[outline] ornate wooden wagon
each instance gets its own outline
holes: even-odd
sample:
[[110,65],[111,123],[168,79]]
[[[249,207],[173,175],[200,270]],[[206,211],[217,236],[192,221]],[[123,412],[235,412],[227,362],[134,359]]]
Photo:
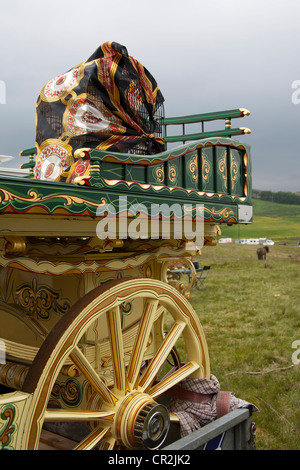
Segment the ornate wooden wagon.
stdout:
[[[252,218],[251,193],[251,163],[249,146],[237,140],[233,136],[248,133],[248,128],[231,128],[231,120],[250,114],[244,109],[175,118],[159,118],[164,129],[164,149],[148,155],[80,145],[73,152],[74,161],[84,166],[84,172],[75,174],[71,184],[67,179],[37,178],[37,171],[50,172],[39,166],[40,146],[20,153],[31,157],[25,167],[30,169],[29,178],[0,176],[0,391],[0,447],[12,449],[41,449],[50,431],[69,437],[66,446],[77,449],[147,448],[156,449],[164,442],[171,421],[177,418],[168,411],[164,398],[185,378],[210,377],[209,355],[201,324],[189,301],[191,285],[169,279],[168,270],[175,263],[188,263],[193,270],[192,258],[200,253],[201,245],[214,245],[222,224],[250,223]],[[205,131],[204,122],[225,120],[225,129]],[[184,229],[183,221],[189,221],[199,232],[193,231],[194,245]],[[201,132],[186,133],[187,125],[201,122]],[[171,135],[169,129],[178,124],[184,125],[181,135]],[[167,143],[181,142],[180,146],[167,150]],[[162,212],[162,205],[170,211],[166,214]],[[177,221],[182,223],[180,232]]]

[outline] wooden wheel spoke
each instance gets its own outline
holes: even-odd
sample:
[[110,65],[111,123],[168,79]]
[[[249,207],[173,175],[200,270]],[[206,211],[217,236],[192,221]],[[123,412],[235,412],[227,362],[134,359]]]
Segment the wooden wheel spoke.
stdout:
[[177,415],[176,414],[171,412],[170,415],[170,421],[174,423],[180,423],[180,421]]
[[159,317],[165,313],[166,312],[166,308],[163,306],[159,304],[158,303],[157,311],[156,309],[154,321],[157,321]]
[[135,343],[132,352],[128,369],[128,380],[130,384],[134,387],[136,382],[139,375],[142,362],[149,338],[152,326],[155,319],[155,316],[158,304],[158,301],[152,299],[147,301],[144,308],[143,314],[140,321],[139,328],[135,341]]
[[117,398],[115,396],[104,383],[98,375],[95,370],[78,347],[75,347],[70,355],[71,359],[77,366],[87,379],[92,386],[100,395],[104,401],[108,404],[113,406],[117,402]]
[[120,391],[124,393],[128,390],[126,373],[125,366],[124,355],[123,338],[121,320],[121,312],[119,307],[108,311],[107,314],[108,325],[110,337],[110,341],[112,354],[112,359],[114,371],[115,383],[115,390]]
[[201,366],[195,362],[189,362],[181,367],[181,368],[177,370],[161,381],[150,389],[148,393],[153,398],[157,397],[168,390],[168,389],[172,387],[197,370]]
[[109,437],[104,437],[99,445],[99,450],[111,450],[114,448],[116,441],[116,439],[112,436],[107,436]]
[[106,435],[110,432],[110,428],[108,427],[102,428],[104,427],[100,425],[94,430],[73,449],[76,450],[90,450],[94,448],[97,444],[104,439]]
[[85,422],[91,420],[98,420],[112,422],[116,413],[96,411],[86,410],[78,410],[52,409],[48,409],[45,413],[45,422],[68,422],[77,421],[75,422],[83,421]]
[[150,387],[155,377],[163,365],[183,330],[186,325],[184,322],[176,322],[173,326],[168,334],[146,370],[143,375],[139,382],[139,386],[141,387],[144,392]]
[[[71,306],[49,333],[39,349],[27,374],[21,390],[32,398],[22,439],[22,448],[30,450],[38,449],[40,439],[44,447],[87,449],[113,449],[117,446],[130,449],[138,445],[135,433],[141,416],[152,412],[152,404],[163,394],[172,393],[172,387],[188,377],[195,378],[210,377],[209,357],[204,333],[198,317],[189,303],[177,290],[158,280],[138,277],[107,282],[91,290]],[[59,380],[69,384],[69,377],[80,372],[78,382],[83,395],[79,406],[65,409],[51,408],[51,394]],[[74,428],[81,424],[90,423],[89,431],[82,425],[79,432],[86,432],[81,442],[75,442],[71,436],[64,443],[49,431],[48,437],[42,436],[44,421],[51,423],[65,422]],[[175,348],[182,338],[186,349],[186,364],[182,365]],[[169,371],[158,383],[157,380],[171,354],[176,364],[166,367]],[[165,323],[173,325],[165,338],[163,332]],[[120,302],[126,306],[130,303],[130,309],[121,307]],[[123,310],[127,320],[123,324]]]

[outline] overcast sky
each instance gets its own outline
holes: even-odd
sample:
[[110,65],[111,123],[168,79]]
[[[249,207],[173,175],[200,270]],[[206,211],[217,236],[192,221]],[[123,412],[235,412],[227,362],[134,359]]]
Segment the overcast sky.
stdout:
[[4,166],[18,167],[22,161],[18,156],[20,150],[35,146],[35,104],[41,89],[46,82],[88,58],[102,42],[115,41],[126,46],[130,55],[140,61],[154,76],[165,98],[166,116],[200,113],[243,107],[251,111],[251,116],[234,122],[233,125],[250,127],[252,133],[239,139],[251,145],[253,166],[253,188],[277,191],[300,191],[300,59],[300,0],[273,1],[269,0],[152,0],[148,2],[140,0],[53,0],[49,2],[34,0],[1,0],[0,7],[0,154],[17,157]]

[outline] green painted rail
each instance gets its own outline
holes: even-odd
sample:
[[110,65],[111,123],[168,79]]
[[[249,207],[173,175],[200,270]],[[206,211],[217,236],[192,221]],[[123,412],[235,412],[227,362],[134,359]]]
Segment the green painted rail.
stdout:
[[[208,113],[166,118],[161,121],[164,129],[164,137],[165,143],[184,142],[214,137],[231,137],[235,135],[249,134],[251,132],[249,128],[245,127],[233,128],[231,126],[231,119],[240,118],[250,115],[250,111],[244,108],[239,108],[235,109]],[[216,121],[219,120],[225,120],[225,129],[210,131],[205,131],[204,124],[207,122]],[[201,123],[201,132],[186,133],[186,125]],[[177,135],[168,135],[168,126],[178,126],[182,125],[182,133]]]

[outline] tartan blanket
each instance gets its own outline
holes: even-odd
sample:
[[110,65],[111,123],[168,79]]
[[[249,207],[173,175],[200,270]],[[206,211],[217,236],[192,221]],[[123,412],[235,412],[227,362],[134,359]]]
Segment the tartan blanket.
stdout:
[[[174,393],[175,397],[171,398],[169,405],[169,411],[173,413],[178,417],[180,424],[180,431],[181,437],[185,436],[205,425],[211,422],[219,417],[218,410],[218,396],[220,397],[221,390],[219,381],[213,374],[209,378],[193,379],[187,378],[181,382],[183,393],[176,397],[176,392]],[[228,401],[228,411],[238,408],[247,408],[254,412],[259,412],[258,408],[254,405],[244,400],[238,398],[231,392],[223,392],[227,393]],[[195,393],[199,395],[199,402],[194,401]],[[191,399],[188,392],[194,392]],[[185,397],[185,390],[187,393]]]

